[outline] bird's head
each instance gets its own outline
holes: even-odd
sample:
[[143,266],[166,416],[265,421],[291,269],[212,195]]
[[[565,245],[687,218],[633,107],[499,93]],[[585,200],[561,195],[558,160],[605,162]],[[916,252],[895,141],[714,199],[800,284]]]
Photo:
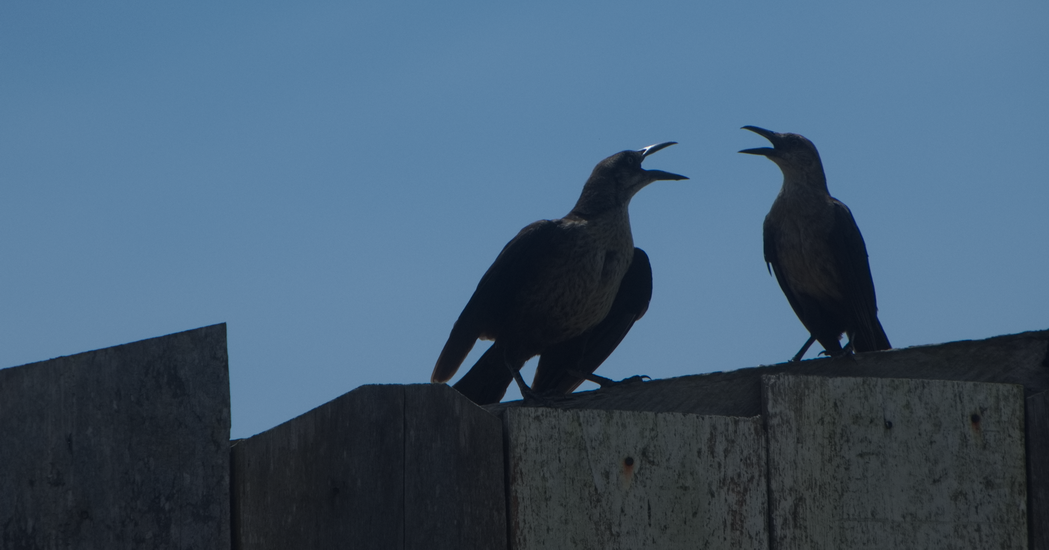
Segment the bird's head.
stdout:
[[753,126],[745,126],[741,128],[758,134],[770,141],[773,147],[745,149],[738,152],[748,154],[761,155],[767,157],[779,166],[785,177],[785,181],[806,181],[821,182],[825,187],[825,177],[819,153],[811,141],[801,135],[790,133],[779,133]]
[[642,167],[642,163],[647,157],[664,148],[676,144],[676,142],[666,142],[648,146],[636,151],[630,150],[617,153],[598,163],[584,187],[582,194],[573,213],[580,215],[595,215],[604,210],[628,205],[632,197],[641,189],[655,181],[664,180],[687,180],[685,176],[659,170],[647,170]]

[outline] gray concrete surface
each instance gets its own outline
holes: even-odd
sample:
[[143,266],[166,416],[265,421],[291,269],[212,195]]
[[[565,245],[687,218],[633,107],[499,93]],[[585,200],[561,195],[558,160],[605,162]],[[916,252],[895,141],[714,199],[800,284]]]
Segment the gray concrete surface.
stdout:
[[779,375],[763,377],[769,456],[769,482],[772,547],[778,550],[825,548],[871,548],[923,550],[933,548],[986,550],[1027,548],[1023,387],[1016,385],[923,380],[836,378]]
[[603,550],[649,548],[672,549],[698,548],[767,550],[765,440],[760,418],[739,418],[651,412],[560,410],[545,408],[515,408],[505,412],[510,500],[511,547],[516,550],[539,549]]
[[229,453],[230,407],[225,324],[221,324],[0,371],[0,549],[104,549],[125,548],[228,549],[230,545],[229,516]]

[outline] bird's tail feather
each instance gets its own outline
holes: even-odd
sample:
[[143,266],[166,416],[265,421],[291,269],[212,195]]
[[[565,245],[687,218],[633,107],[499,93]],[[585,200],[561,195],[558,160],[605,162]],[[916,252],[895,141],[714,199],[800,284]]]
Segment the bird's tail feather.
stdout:
[[500,402],[514,377],[507,366],[502,347],[497,343],[491,346],[468,372],[457,382],[452,386],[459,392],[477,404],[482,405]]
[[891,345],[881,325],[879,320],[875,318],[870,326],[865,330],[857,331],[854,335],[850,335],[850,340],[854,352],[865,352],[891,349]]
[[467,330],[461,322],[457,321],[438,359],[431,377],[431,382],[438,383],[446,382],[452,378],[474,345],[477,339],[477,331]]

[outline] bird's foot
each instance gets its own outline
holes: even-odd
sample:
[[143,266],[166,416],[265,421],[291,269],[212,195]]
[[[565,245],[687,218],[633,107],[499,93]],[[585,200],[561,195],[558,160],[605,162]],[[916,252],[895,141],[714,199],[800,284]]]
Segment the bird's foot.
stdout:
[[526,386],[519,388],[521,389],[523,405],[537,407],[553,407],[556,399],[559,395],[552,392],[537,392]]
[[853,355],[853,351],[850,344],[844,348],[833,352],[826,350],[820,352],[818,356],[825,356],[831,358],[839,358]]
[[644,382],[646,380],[651,380],[651,377],[646,375],[636,375],[617,381],[591,373],[580,373],[569,371],[573,375],[593,382],[597,384],[602,388],[606,388],[621,385]]
[[618,381],[614,381],[606,379],[605,383],[601,384],[601,388],[624,385],[637,384],[653,380],[649,375],[635,375]]
[[507,366],[512,374],[519,388],[524,403],[530,405],[550,406],[552,404],[549,399],[532,389],[524,380],[520,373],[519,369],[515,369],[508,361]]

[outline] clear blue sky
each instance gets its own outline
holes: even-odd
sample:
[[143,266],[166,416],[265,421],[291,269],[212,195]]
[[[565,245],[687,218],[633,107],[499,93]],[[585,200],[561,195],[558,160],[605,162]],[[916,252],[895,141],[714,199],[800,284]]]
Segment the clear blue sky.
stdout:
[[670,140],[681,143],[650,157],[645,166],[686,174],[691,181],[655,183],[636,196],[630,208],[635,242],[651,256],[656,286],[650,310],[598,372],[614,379],[640,373],[660,378],[780,362],[790,358],[808,336],[762,261],[761,223],[782,182],[774,163],[735,151],[767,144],[740,125],[803,133],[821,151],[832,194],[850,206],[866,239],[883,325],[896,348],[1049,328],[1049,3],[1031,2],[731,2],[449,3],[393,1],[342,3],[175,2],[4,2],[0,15],[0,366],[14,366],[217,323],[228,322],[234,438],[266,430],[362,384],[426,382],[454,320],[501,247],[526,223],[567,214],[595,163],[618,151]]

